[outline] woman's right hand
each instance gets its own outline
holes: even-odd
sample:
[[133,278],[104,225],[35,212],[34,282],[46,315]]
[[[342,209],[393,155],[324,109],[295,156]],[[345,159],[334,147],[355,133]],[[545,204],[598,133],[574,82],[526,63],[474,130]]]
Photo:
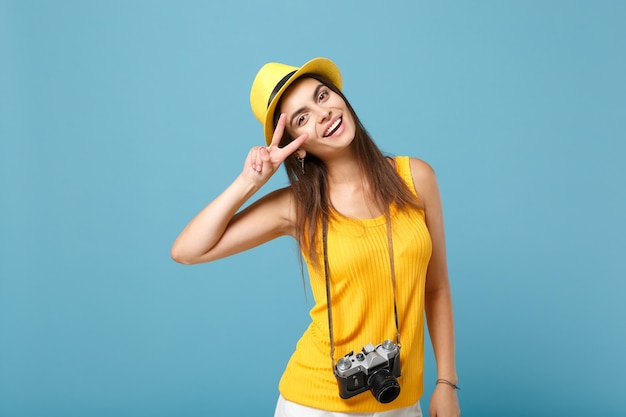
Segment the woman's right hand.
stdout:
[[269,147],[261,146],[257,146],[251,149],[247,157],[243,171],[243,176],[256,183],[263,185],[277,170],[284,160],[295,152],[307,139],[309,135],[305,134],[298,137],[282,148],[278,146],[282,138],[286,122],[286,114],[282,113],[280,116]]
[[242,174],[192,219],[178,236],[172,247],[171,257],[178,262],[188,264],[207,262],[229,256],[251,248],[287,232],[289,222],[288,193],[278,190],[262,198],[237,214],[241,207],[276,171],[282,162],[296,151],[307,138],[307,135],[301,135],[283,148],[278,147],[284,131],[286,115],[282,113],[269,147],[255,147],[248,154]]

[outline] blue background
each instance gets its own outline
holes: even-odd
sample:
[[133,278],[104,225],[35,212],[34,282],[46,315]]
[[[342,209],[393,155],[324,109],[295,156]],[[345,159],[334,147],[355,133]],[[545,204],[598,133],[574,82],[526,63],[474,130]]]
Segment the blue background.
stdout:
[[[461,405],[465,416],[626,415],[625,265],[626,233],[626,126],[626,3],[619,1],[324,1],[22,1],[0,1],[0,416],[162,416],[273,415],[279,376],[307,320],[312,301],[301,280],[294,242],[284,238],[238,256],[205,265],[186,267],[169,260],[170,244],[189,219],[236,177],[249,147],[263,143],[261,128],[249,109],[248,92],[257,69],[269,60],[299,65],[318,55],[334,59],[344,74],[344,91],[383,151],[423,158],[436,168],[444,201],[450,269],[456,316]],[[427,351],[425,410],[436,378],[431,349]],[[263,191],[287,184],[282,169]]]

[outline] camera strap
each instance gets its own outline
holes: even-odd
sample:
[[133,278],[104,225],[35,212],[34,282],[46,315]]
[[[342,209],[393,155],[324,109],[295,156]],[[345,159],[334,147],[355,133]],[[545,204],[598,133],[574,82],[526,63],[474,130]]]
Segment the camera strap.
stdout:
[[[334,355],[335,348],[334,345],[334,337],[332,316],[330,279],[327,242],[328,234],[328,214],[322,213],[322,230],[323,250],[324,268],[326,287],[326,292],[328,316],[330,343],[331,368],[334,369],[335,364]],[[389,258],[390,260],[390,268],[393,294],[394,308],[394,317],[396,329],[396,344],[401,347],[398,319],[398,314],[396,298],[396,291],[395,268],[391,222],[389,210],[385,210],[385,215],[387,230]]]

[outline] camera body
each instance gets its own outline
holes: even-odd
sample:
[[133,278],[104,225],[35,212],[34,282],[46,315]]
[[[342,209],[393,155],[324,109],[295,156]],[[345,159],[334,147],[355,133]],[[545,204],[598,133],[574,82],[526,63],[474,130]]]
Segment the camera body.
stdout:
[[389,340],[375,347],[371,344],[364,346],[361,352],[355,354],[351,352],[337,361],[334,372],[339,386],[340,397],[344,399],[350,398],[369,389],[377,400],[382,403],[392,402],[400,394],[400,387],[396,378],[401,376],[400,357],[400,346]]

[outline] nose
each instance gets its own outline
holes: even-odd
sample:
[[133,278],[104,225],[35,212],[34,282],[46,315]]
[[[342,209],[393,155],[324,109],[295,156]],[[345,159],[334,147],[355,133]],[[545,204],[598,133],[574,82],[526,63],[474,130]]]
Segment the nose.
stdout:
[[319,106],[316,112],[318,117],[318,121],[321,123],[325,122],[331,119],[331,114],[332,116],[331,110],[327,108]]

